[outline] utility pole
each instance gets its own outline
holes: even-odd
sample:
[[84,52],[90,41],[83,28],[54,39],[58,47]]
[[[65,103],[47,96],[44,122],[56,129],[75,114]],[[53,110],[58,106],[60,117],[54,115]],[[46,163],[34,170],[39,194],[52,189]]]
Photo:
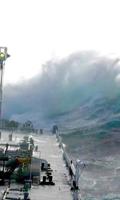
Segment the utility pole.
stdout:
[[[3,93],[3,78],[4,68],[5,62],[8,57],[10,57],[10,56],[7,52],[7,48],[5,47],[0,47],[0,129],[2,129],[2,107]],[[0,134],[1,136],[1,131]]]

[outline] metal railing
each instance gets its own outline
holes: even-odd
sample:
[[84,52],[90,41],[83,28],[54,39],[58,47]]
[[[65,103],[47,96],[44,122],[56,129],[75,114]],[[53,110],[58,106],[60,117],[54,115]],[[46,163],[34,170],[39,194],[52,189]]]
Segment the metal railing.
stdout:
[[63,154],[63,158],[65,162],[67,168],[69,172],[70,177],[70,181],[71,189],[73,197],[73,200],[81,200],[81,198],[79,192],[79,188],[78,183],[79,185],[80,171],[81,161],[77,160],[76,163],[77,164],[74,164],[68,155],[65,148],[63,142],[62,144],[62,139],[58,131],[56,131],[56,137]]

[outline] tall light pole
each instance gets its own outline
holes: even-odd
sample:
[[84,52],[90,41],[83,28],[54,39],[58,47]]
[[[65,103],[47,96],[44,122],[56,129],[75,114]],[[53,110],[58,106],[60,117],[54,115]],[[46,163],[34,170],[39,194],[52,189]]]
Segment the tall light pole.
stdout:
[[5,47],[0,47],[0,129],[2,129],[2,106],[3,92],[3,75],[5,62],[8,57],[10,57],[10,56],[7,52],[7,48]]

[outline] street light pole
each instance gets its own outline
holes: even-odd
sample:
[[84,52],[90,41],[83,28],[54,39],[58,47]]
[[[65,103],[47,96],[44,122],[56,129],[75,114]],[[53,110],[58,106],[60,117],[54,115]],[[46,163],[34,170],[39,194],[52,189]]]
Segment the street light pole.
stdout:
[[1,71],[0,76],[0,129],[2,129],[2,106],[3,92],[3,65],[5,64],[1,63],[0,64],[0,73]]
[[[0,129],[2,129],[2,107],[3,93],[3,75],[5,62],[8,57],[10,57],[10,56],[7,52],[7,48],[5,47],[0,47]],[[1,136],[1,131],[0,134]]]

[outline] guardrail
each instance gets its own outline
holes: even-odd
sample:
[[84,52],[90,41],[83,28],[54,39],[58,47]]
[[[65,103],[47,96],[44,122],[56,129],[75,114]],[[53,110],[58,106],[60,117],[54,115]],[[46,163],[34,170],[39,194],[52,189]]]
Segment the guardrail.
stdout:
[[76,165],[74,165],[74,164],[67,154],[63,143],[62,144],[62,139],[59,133],[58,132],[57,130],[56,132],[56,137],[59,144],[59,146],[62,150],[63,156],[63,158],[66,164],[67,169],[68,167],[70,178],[71,176],[70,182],[71,180],[71,189],[73,192],[73,200],[80,200],[81,198],[79,193],[79,189],[78,184],[80,176],[80,169],[81,161],[76,161]]
[[58,132],[57,131],[56,137],[59,144],[59,146],[62,150],[63,154],[63,157],[65,161],[67,167],[71,168],[73,174],[75,177],[75,172],[76,170],[74,165],[72,161],[69,157],[67,153],[66,152],[65,148],[62,142],[62,139]]

